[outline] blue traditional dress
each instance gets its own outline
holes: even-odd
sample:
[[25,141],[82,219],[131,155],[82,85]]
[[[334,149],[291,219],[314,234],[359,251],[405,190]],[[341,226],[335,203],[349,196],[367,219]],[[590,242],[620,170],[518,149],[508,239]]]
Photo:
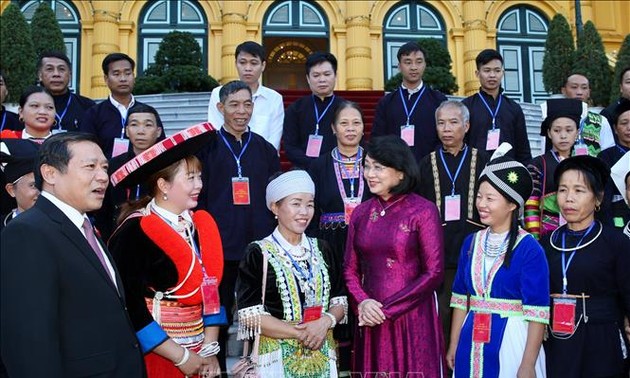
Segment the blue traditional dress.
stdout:
[[[485,229],[467,237],[463,243],[450,306],[468,312],[462,327],[456,352],[454,377],[516,377],[526,346],[528,322],[532,321],[548,324],[549,314],[549,273],[544,251],[533,237],[524,230],[520,230],[516,242],[508,269],[502,265],[506,254],[501,254],[497,257],[487,257],[484,252],[489,230]],[[473,341],[473,320],[476,313],[491,313],[490,332],[490,340],[486,343]],[[535,365],[537,377],[545,377],[545,359],[542,347]]]

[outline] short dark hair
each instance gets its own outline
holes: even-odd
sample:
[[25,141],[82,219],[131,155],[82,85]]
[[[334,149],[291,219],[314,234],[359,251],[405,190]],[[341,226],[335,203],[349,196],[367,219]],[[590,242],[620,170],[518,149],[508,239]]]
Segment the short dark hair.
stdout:
[[316,51],[318,52],[314,52],[307,57],[305,66],[306,68],[306,75],[310,74],[311,69],[315,66],[328,61],[331,65],[335,74],[336,74],[337,70],[337,61],[336,57],[332,54],[328,52]]
[[124,60],[128,61],[131,65],[131,69],[134,70],[135,68],[135,62],[132,58],[127,55],[123,53],[113,53],[109,54],[103,59],[102,64],[102,69],[104,74],[108,76],[109,68],[110,64],[119,61]]
[[247,41],[240,44],[236,47],[235,54],[235,60],[241,52],[247,53],[259,58],[262,62],[266,62],[266,54],[265,50],[263,46],[255,42],[251,41]]
[[27,101],[30,96],[36,93],[44,93],[48,95],[52,98],[52,96],[50,92],[44,87],[42,86],[32,85],[28,87],[22,92],[22,93],[19,99],[19,106],[23,108]]
[[408,145],[398,135],[385,135],[387,136],[374,137],[369,144],[367,148],[366,155],[377,162],[387,167],[393,168],[403,173],[404,176],[400,183],[390,190],[390,194],[405,194],[416,191],[419,180],[419,167]]
[[575,156],[565,159],[558,165],[554,174],[554,181],[559,185],[561,176],[567,171],[574,170],[580,173],[585,178],[585,182],[588,188],[594,193],[595,197],[602,201],[606,184],[610,175],[610,170],[606,164],[600,159],[586,155]]
[[45,140],[40,149],[36,159],[34,172],[35,184],[37,188],[41,191],[43,187],[43,178],[41,174],[41,168],[44,164],[52,166],[62,173],[66,172],[68,164],[72,157],[71,151],[69,145],[80,142],[91,142],[98,145],[98,141],[95,135],[87,133],[75,132],[57,133]]
[[70,71],[72,71],[72,65],[67,55],[60,51],[56,50],[48,50],[50,51],[45,51],[41,53],[40,54],[37,63],[36,68],[36,72],[40,71],[43,65],[43,59],[46,58],[56,58],[64,61],[67,65]]
[[247,90],[251,98],[252,94],[251,89],[247,84],[242,81],[238,80],[234,80],[222,86],[219,92],[219,98],[221,103],[224,104],[227,99],[229,95],[238,92],[242,90]]
[[163,125],[159,114],[155,108],[147,104],[143,103],[136,103],[128,110],[125,125],[128,126],[129,116],[135,113],[150,113],[154,115],[156,119],[157,126],[163,129]]
[[590,86],[590,81],[586,73],[582,71],[573,71],[569,73],[564,79],[562,87],[566,87],[567,83],[568,85],[568,80],[571,76],[578,75],[585,77],[589,83],[589,88]]
[[485,49],[478,54],[475,60],[477,70],[483,65],[487,64],[493,60],[499,60],[503,67],[504,61],[502,55],[497,51],[493,49]]
[[622,69],[618,78],[619,82],[619,84],[622,84],[623,82],[623,78],[626,73],[626,72],[630,71],[630,66],[626,66],[626,67]]
[[408,42],[406,43],[400,47],[397,53],[397,58],[399,62],[400,62],[402,55],[406,56],[418,51],[422,52],[423,56],[426,62],[427,57],[427,53],[425,49],[416,42]]
[[362,109],[361,108],[358,103],[351,101],[347,100],[343,100],[337,105],[337,109],[335,111],[333,120],[333,124],[336,124],[338,122],[338,118],[340,114],[343,110],[347,108],[351,108],[357,110],[360,114],[361,119],[365,124],[364,119],[364,114]]

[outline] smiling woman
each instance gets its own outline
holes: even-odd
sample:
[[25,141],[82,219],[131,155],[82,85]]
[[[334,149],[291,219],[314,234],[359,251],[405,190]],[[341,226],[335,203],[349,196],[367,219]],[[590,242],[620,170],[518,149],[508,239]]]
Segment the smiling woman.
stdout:
[[12,138],[33,139],[40,142],[52,135],[51,129],[55,123],[55,107],[53,99],[49,92],[45,88],[38,86],[30,86],[22,94],[19,100],[19,106],[18,110],[20,123],[23,123],[24,129],[19,131],[9,130],[3,130],[0,134],[1,138]]

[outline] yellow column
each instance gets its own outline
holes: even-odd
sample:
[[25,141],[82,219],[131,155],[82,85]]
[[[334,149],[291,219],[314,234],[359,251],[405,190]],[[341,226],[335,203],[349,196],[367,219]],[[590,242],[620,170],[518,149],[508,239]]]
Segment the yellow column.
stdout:
[[485,19],[485,13],[483,3],[476,0],[463,0],[463,6],[464,34],[463,38],[464,50],[464,73],[465,77],[464,92],[466,96],[474,94],[479,89],[479,83],[474,74],[476,68],[475,59],[479,52],[487,47],[487,25]]
[[226,83],[232,80],[238,80],[238,75],[235,66],[235,60],[234,53],[237,45],[245,41],[247,37],[247,18],[248,2],[242,1],[225,0],[223,4],[222,22],[223,26],[221,56],[221,72],[222,76],[220,79],[221,83]]
[[102,61],[107,54],[120,51],[120,47],[118,43],[119,37],[119,10],[120,4],[115,1],[92,1],[94,15],[93,28],[92,59],[92,72],[91,81],[92,87],[91,96],[94,98],[101,98],[105,97],[110,93],[103,80]]
[[348,16],[345,21],[346,25],[347,38],[346,57],[346,90],[372,90],[372,78],[371,65],[372,52],[370,44],[370,20],[369,16],[370,8],[370,2],[364,1],[351,1],[346,3]]

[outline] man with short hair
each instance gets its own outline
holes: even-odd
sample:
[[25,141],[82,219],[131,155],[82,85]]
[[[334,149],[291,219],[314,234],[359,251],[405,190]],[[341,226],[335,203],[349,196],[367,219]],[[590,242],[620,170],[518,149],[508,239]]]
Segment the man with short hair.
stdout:
[[377,105],[372,132],[372,136],[389,135],[398,135],[407,142],[418,162],[436,148],[439,143],[435,127],[435,111],[441,102],[446,100],[445,94],[431,88],[423,82],[423,77],[426,66],[427,53],[417,42],[409,42],[401,46],[397,54],[399,65],[399,69],[402,75],[402,83],[399,89],[388,94],[381,99]]
[[107,161],[93,136],[70,132],[53,135],[42,144],[35,167],[35,184],[42,191],[35,205],[8,224],[2,232],[1,243],[0,306],[1,348],[2,358],[10,377],[40,377],[59,378],[97,376],[128,378],[145,376],[142,353],[125,307],[123,284],[104,243],[96,236],[86,213],[100,209],[108,182]]
[[[601,151],[606,149],[615,145],[615,138],[613,134],[611,126],[606,118],[596,112],[589,110],[588,103],[590,100],[590,86],[588,78],[583,74],[578,72],[574,72],[567,77],[563,86],[560,91],[566,98],[573,99],[579,99],[583,105],[583,110],[579,127],[578,139],[574,146],[574,155],[583,155],[587,154],[596,158]],[[543,118],[547,117],[547,104],[545,101],[541,106]],[[546,143],[546,151],[552,148],[549,139]],[[541,135],[546,135],[546,131],[541,130]]]
[[70,131],[75,131],[79,129],[79,124],[86,110],[95,105],[95,102],[89,98],[72,93],[69,89],[69,84],[72,78],[72,66],[70,61],[66,55],[59,51],[46,51],[41,54],[37,63],[37,73],[40,84],[48,90],[52,96],[54,101],[56,112],[56,122],[52,129],[53,132]]
[[[96,135],[106,157],[114,157],[127,152],[130,148],[128,139],[125,135],[125,126],[128,109],[141,102],[136,101],[132,93],[135,83],[135,61],[127,55],[122,53],[111,53],[105,57],[102,63],[102,68],[104,75],[104,80],[111,92],[107,99],[87,110],[78,130]],[[164,137],[163,129],[160,137]]]
[[[221,303],[227,310],[229,323],[231,324],[235,293],[235,285],[240,261],[244,256],[246,247],[250,242],[261,239],[271,233],[275,226],[273,215],[267,208],[265,200],[266,187],[270,177],[281,169],[277,150],[261,136],[251,131],[248,125],[254,108],[250,86],[241,81],[233,81],[224,85],[219,92],[218,110],[223,115],[224,123],[209,144],[197,154],[203,166],[202,177],[204,185],[199,197],[199,207],[211,213],[217,224],[221,236],[224,258],[224,273],[219,287]],[[222,328],[219,340],[222,349],[218,356],[222,371],[226,371],[225,358],[225,346],[227,339],[227,328]]]
[[531,160],[531,151],[524,114],[519,104],[502,93],[501,81],[504,75],[503,58],[500,53],[492,49],[487,49],[480,52],[476,58],[476,69],[475,74],[478,78],[481,86],[478,93],[468,97],[462,101],[470,111],[470,131],[468,135],[468,144],[491,155],[502,142],[509,142],[513,148],[506,154],[512,158],[524,164]]
[[467,145],[464,140],[469,128],[469,111],[462,102],[450,100],[442,103],[435,112],[436,129],[441,145],[419,162],[420,178],[419,186],[421,195],[436,204],[440,213],[444,234],[449,236],[444,240],[445,252],[445,281],[439,293],[439,302],[445,340],[449,340],[451,310],[449,306],[452,286],[457,268],[461,246],[466,236],[485,227],[481,222],[475,204],[477,187],[476,183],[489,158],[483,151]]
[[344,99],[334,93],[334,88],[336,84],[337,60],[333,54],[326,52],[314,52],[306,58],[306,79],[312,93],[297,100],[286,109],[283,130],[283,142],[287,158],[295,166],[302,169],[308,169],[312,161],[321,155],[328,153],[335,147],[337,143],[332,131],[332,125],[337,107]]
[[18,131],[23,129],[24,125],[19,122],[18,114],[7,110],[3,104],[9,93],[6,83],[6,78],[2,70],[0,70],[0,132],[5,129],[10,130]]
[[630,65],[622,69],[617,79],[618,79],[620,94],[619,98],[611,103],[608,107],[602,110],[600,114],[604,116],[608,121],[610,125],[614,125],[616,123],[614,121],[616,117],[616,109],[619,104],[623,99],[630,100]]
[[[246,83],[251,88],[254,107],[249,125],[252,131],[262,136],[279,151],[284,117],[284,108],[282,96],[274,90],[260,84],[260,78],[266,67],[266,54],[262,45],[252,41],[246,41],[237,46],[235,54],[235,64],[240,80]],[[208,121],[216,128],[220,128],[224,121],[223,116],[218,109],[220,86],[212,91],[208,109]]]

